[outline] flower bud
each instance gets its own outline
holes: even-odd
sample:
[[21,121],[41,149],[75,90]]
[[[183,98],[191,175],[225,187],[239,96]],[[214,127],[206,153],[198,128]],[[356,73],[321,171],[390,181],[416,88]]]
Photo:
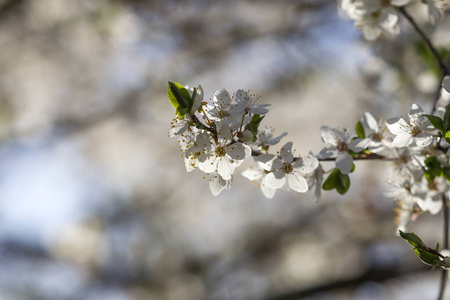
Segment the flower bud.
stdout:
[[249,130],[245,130],[245,131],[237,133],[237,136],[241,142],[248,142],[252,141],[253,137],[253,135]]

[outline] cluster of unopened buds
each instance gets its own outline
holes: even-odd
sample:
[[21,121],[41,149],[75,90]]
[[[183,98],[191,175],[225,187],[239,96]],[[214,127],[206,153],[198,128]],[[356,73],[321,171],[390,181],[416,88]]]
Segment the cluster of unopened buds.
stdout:
[[[264,195],[269,198],[273,197],[277,189],[293,190],[300,193],[304,193],[314,188],[318,200],[322,190],[335,190],[343,195],[350,187],[350,174],[355,169],[354,160],[373,159],[390,161],[393,167],[388,181],[394,188],[387,194],[398,203],[397,218],[399,229],[405,230],[407,223],[423,212],[435,214],[442,209],[442,195],[450,196],[450,166],[449,162],[450,122],[450,106],[438,108],[435,115],[427,115],[420,106],[413,104],[406,118],[400,117],[388,119],[387,121],[378,120],[367,111],[355,125],[355,130],[330,128],[326,126],[320,127],[320,134],[325,146],[318,154],[313,154],[294,156],[293,142],[286,142],[277,153],[269,153],[273,146],[279,143],[286,133],[275,136],[273,128],[259,128],[261,122],[268,110],[268,105],[256,104],[259,97],[243,90],[230,94],[224,89],[217,91],[211,100],[205,102],[202,87],[190,87],[170,82],[168,92],[170,101],[177,110],[169,133],[169,137],[177,137],[181,154],[188,172],[198,169],[206,174],[203,178],[208,178],[211,191],[216,196],[223,190],[231,188],[234,171],[246,158],[253,157],[256,165],[243,171],[242,175],[259,185]],[[325,171],[321,163],[325,161],[334,161],[334,167]],[[450,91],[450,76],[444,80],[444,88]]]

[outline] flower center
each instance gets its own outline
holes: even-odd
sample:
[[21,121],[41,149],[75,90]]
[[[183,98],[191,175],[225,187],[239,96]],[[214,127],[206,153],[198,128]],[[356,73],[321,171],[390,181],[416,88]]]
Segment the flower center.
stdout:
[[434,182],[436,181],[431,181],[433,182],[428,183],[428,186],[429,190],[437,190],[438,188],[436,183]]
[[376,133],[373,135],[373,139],[378,141],[382,141],[382,134],[380,133]]
[[282,169],[286,174],[290,173],[294,170],[293,169],[292,165],[286,162],[285,162]]
[[337,144],[336,149],[340,152],[346,152],[348,148],[347,147],[347,143],[346,143],[342,141],[341,141]]
[[411,128],[411,133],[413,137],[415,137],[420,133],[423,131],[417,126],[415,126]]
[[226,117],[230,115],[229,112],[221,110],[222,111],[219,111],[218,115],[222,120],[225,116]]
[[219,146],[217,147],[215,152],[216,156],[221,157],[225,156],[226,154],[226,148],[221,146]]
[[379,18],[381,14],[381,11],[377,11],[372,13],[371,12],[371,16],[375,19]]

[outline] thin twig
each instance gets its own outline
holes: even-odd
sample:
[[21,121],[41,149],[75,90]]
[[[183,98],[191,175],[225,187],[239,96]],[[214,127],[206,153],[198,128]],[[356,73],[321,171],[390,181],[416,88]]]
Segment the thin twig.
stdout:
[[[383,156],[376,154],[373,153],[369,154],[362,154],[354,156],[353,155],[353,160],[379,160],[390,161],[395,159],[389,157]],[[329,158],[318,158],[319,161],[335,161],[337,157],[331,157]],[[252,156],[259,156],[263,154],[265,153],[263,153],[258,151],[252,150]],[[294,160],[298,160],[302,157],[294,157]]]
[[[444,223],[443,238],[443,249],[448,249],[449,245],[449,210],[447,204],[447,200],[445,194],[442,194],[443,210]],[[444,296],[447,282],[447,278],[448,274],[446,269],[442,269],[440,287],[439,293],[438,300],[442,300]]]
[[436,60],[443,74],[444,75],[449,74],[449,69],[444,63],[442,58],[435,47],[433,45],[428,37],[424,31],[419,27],[411,16],[404,8],[405,7],[401,7],[397,9],[409,22],[414,28],[417,32],[422,38],[432,53]]

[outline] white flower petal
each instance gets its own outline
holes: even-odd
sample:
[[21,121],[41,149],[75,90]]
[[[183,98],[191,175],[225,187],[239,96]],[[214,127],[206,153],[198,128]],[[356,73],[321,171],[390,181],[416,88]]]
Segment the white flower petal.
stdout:
[[443,81],[443,85],[442,83],[444,89],[449,93],[450,93],[450,76],[446,76]]
[[360,152],[367,148],[370,142],[370,140],[368,139],[357,138],[352,140],[351,140],[348,146],[349,149],[355,152]]
[[285,173],[280,171],[276,171],[278,172],[272,172],[266,175],[263,180],[263,184],[269,188],[274,189],[278,189],[284,186],[284,185],[286,181],[285,177]]
[[305,178],[299,175],[295,174],[288,174],[287,177],[289,186],[291,189],[300,193],[304,193],[308,191],[308,187],[307,182]]
[[350,173],[353,166],[353,158],[346,152],[341,152],[337,155],[336,159],[335,164],[336,162],[336,167],[339,169],[342,174],[348,174]]
[[427,198],[424,200],[420,198],[417,198],[417,203],[419,206],[421,210],[430,212],[430,214],[437,214],[442,208],[442,201],[436,200],[437,201],[433,201],[431,198]]
[[254,167],[250,167],[242,172],[241,175],[245,177],[251,181],[257,182],[261,180],[263,180],[262,179],[264,175],[263,171],[259,168]]
[[427,146],[430,145],[433,139],[432,135],[428,133],[422,132],[423,133],[419,133],[415,138],[416,138],[416,142],[417,146],[422,147],[422,148]]
[[396,25],[398,21],[398,16],[394,9],[390,7],[383,9],[383,11],[380,17],[379,18],[379,23],[382,28],[389,32],[394,33],[392,30]]
[[416,116],[418,117],[424,114],[424,112],[422,108],[418,105],[416,104],[412,104],[409,114],[411,116]]
[[371,113],[367,112],[365,113],[364,113],[362,122],[365,127],[377,132],[379,131],[379,128],[378,123]]
[[317,157],[322,159],[331,157],[335,155],[336,151],[337,150],[333,147],[329,147],[321,150]]
[[323,126],[320,128],[320,132],[322,140],[327,146],[336,146],[337,144],[337,142],[335,137],[333,134],[333,129],[327,126]]
[[404,6],[411,2],[411,0],[390,0],[391,5],[399,7]]
[[232,159],[237,160],[242,160],[251,155],[251,149],[247,146],[243,144],[238,142],[238,143],[231,145],[227,147],[227,155],[229,155]]
[[411,134],[405,133],[403,134],[397,135],[394,139],[392,143],[392,145],[399,148],[408,146],[413,143],[413,138]]
[[200,162],[199,165],[199,169],[202,171],[206,173],[212,173],[216,171],[217,167],[218,160],[215,155],[209,155],[209,156],[204,162]]
[[231,186],[232,181],[231,180],[225,180],[222,178],[216,173],[217,174],[212,174],[212,178],[210,179],[209,186],[212,194],[215,196],[219,195],[222,190],[226,188],[227,189],[229,189]]
[[276,189],[272,189],[264,185],[261,185],[261,189],[266,198],[272,199],[276,191]]
[[409,127],[405,120],[402,118],[391,118],[386,121],[386,125],[390,132],[395,135],[404,134],[404,133],[409,131]]
[[234,167],[227,157],[222,157],[218,159],[217,168],[217,172],[221,175],[223,179],[227,180],[230,179],[234,171]]
[[280,153],[280,155],[283,160],[284,161],[290,163],[293,161],[293,156],[291,150],[293,144],[292,142],[288,142],[281,148]]
[[224,89],[222,89],[218,91],[217,90],[214,96],[214,102],[219,103],[225,106],[226,106],[230,105],[231,101],[229,93]]
[[363,29],[363,34],[365,39],[369,41],[372,41],[376,39],[380,36],[382,32],[380,28],[378,27],[368,26],[364,26]]
[[307,156],[299,158],[293,165],[294,169],[294,170],[298,171],[304,174],[310,173],[317,169],[318,165],[319,167],[319,162],[317,158],[313,156]]

